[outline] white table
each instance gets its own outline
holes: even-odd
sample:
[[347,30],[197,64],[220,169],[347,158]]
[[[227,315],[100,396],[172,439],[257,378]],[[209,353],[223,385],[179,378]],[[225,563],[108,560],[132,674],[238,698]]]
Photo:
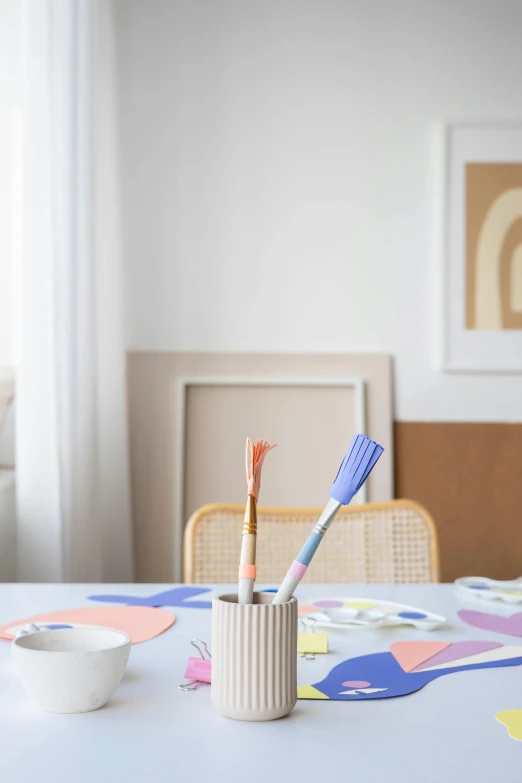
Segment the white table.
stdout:
[[[72,716],[44,714],[27,699],[11,667],[9,642],[0,641],[0,744],[2,777],[26,783],[41,782],[174,783],[217,781],[256,783],[277,783],[281,781],[349,781],[353,783],[384,781],[435,783],[493,783],[501,776],[516,782],[522,777],[522,744],[508,737],[506,729],[495,720],[496,711],[522,707],[522,669],[518,667],[460,672],[436,680],[416,693],[404,697],[363,702],[299,701],[291,717],[268,723],[242,723],[223,718],[212,708],[208,685],[195,692],[178,691],[188,656],[194,653],[189,641],[196,636],[210,641],[210,609],[173,608],[177,623],[157,639],[133,646],[126,676],[111,702],[98,712]],[[449,625],[428,635],[411,628],[329,632],[331,652],[312,661],[299,661],[299,683],[320,681],[334,664],[356,655],[386,650],[392,641],[420,639],[444,640],[487,639],[515,645],[521,640],[474,629],[460,622],[455,614],[460,604],[451,585],[339,586],[300,586],[298,599],[340,596],[362,596],[401,601],[447,616]],[[149,595],[172,585],[0,585],[0,623],[59,608],[89,605],[86,595],[108,593]],[[473,607],[491,611],[495,607],[475,601]],[[213,592],[230,592],[230,587],[217,586]],[[194,600],[211,597],[207,592]]]

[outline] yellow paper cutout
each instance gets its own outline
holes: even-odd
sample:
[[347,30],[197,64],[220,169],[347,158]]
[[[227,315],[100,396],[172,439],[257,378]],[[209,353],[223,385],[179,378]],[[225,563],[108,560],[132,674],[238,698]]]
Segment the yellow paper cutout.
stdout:
[[299,632],[297,640],[297,650],[298,654],[322,654],[328,652],[328,637],[326,633],[304,632]]
[[328,700],[330,698],[315,688],[311,685],[302,685],[297,687],[297,691],[298,699],[324,699]]
[[370,609],[374,607],[376,603],[369,601],[354,601],[343,605],[348,608],[366,609]]
[[522,592],[520,591],[506,590],[502,590],[502,592],[509,595],[520,596],[522,595]]
[[514,709],[510,710],[499,711],[495,716],[499,722],[506,726],[509,736],[516,740],[522,741],[522,709]]

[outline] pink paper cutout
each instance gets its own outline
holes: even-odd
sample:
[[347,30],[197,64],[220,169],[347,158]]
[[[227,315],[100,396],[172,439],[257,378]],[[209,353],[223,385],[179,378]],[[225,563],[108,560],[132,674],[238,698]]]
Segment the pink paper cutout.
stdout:
[[14,636],[8,629],[30,623],[38,624],[59,623],[107,627],[125,632],[131,637],[133,644],[149,640],[160,634],[175,623],[175,616],[171,613],[158,608],[129,606],[92,606],[72,609],[59,610],[9,622],[0,627],[0,639],[12,640]]
[[370,687],[371,683],[369,681],[361,680],[350,680],[342,683],[342,686],[345,687],[357,688],[358,689]]
[[508,617],[489,613],[470,610],[459,610],[458,615],[463,621],[472,626],[491,631],[507,635],[518,637],[522,637],[522,612],[516,613]]
[[417,667],[434,657],[438,653],[448,647],[451,644],[446,642],[425,641],[413,642],[408,641],[406,642],[398,642],[391,644],[389,649],[401,667],[406,672],[411,672]]
[[476,654],[504,646],[499,642],[477,641],[462,641],[453,643],[423,663],[415,667],[412,671],[416,672],[445,663],[448,663],[452,661],[461,660]]

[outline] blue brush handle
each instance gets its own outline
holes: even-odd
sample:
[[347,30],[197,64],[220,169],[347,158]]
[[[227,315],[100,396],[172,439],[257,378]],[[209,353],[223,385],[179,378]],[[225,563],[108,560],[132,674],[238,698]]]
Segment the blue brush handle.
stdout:
[[352,440],[350,447],[341,464],[330,493],[330,499],[313,530],[297,557],[292,564],[275,597],[273,603],[284,603],[291,598],[297,586],[303,577],[323,537],[341,505],[347,505],[362,485],[379,458],[383,451],[383,447],[364,435],[356,435]]
[[313,530],[310,534],[307,540],[295,559],[302,564],[308,566],[321,542],[322,536]]
[[289,600],[292,596],[297,586],[303,577],[323,537],[342,504],[333,498],[330,498],[324,510],[310,535],[296,558],[292,564],[277,593],[272,603],[283,603]]

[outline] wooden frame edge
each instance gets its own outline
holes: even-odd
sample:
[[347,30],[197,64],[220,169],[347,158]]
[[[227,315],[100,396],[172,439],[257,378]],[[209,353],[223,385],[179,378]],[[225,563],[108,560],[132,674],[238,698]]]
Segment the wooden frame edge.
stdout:
[[[177,401],[175,413],[174,464],[173,500],[173,533],[174,545],[172,555],[174,581],[182,577],[185,581],[185,568],[186,552],[184,543],[187,526],[183,527],[184,520],[183,516],[184,504],[186,429],[186,403],[187,389],[192,386],[233,386],[293,387],[316,387],[353,389],[355,394],[354,409],[356,431],[366,432],[367,385],[364,376],[354,375],[311,376],[298,374],[294,375],[275,375],[269,374],[261,376],[253,375],[233,374],[231,375],[189,375],[179,377],[176,382],[177,394]],[[367,486],[364,484],[357,496],[366,505]],[[392,484],[393,488],[393,463],[392,465]],[[182,553],[178,557],[178,546]]]

